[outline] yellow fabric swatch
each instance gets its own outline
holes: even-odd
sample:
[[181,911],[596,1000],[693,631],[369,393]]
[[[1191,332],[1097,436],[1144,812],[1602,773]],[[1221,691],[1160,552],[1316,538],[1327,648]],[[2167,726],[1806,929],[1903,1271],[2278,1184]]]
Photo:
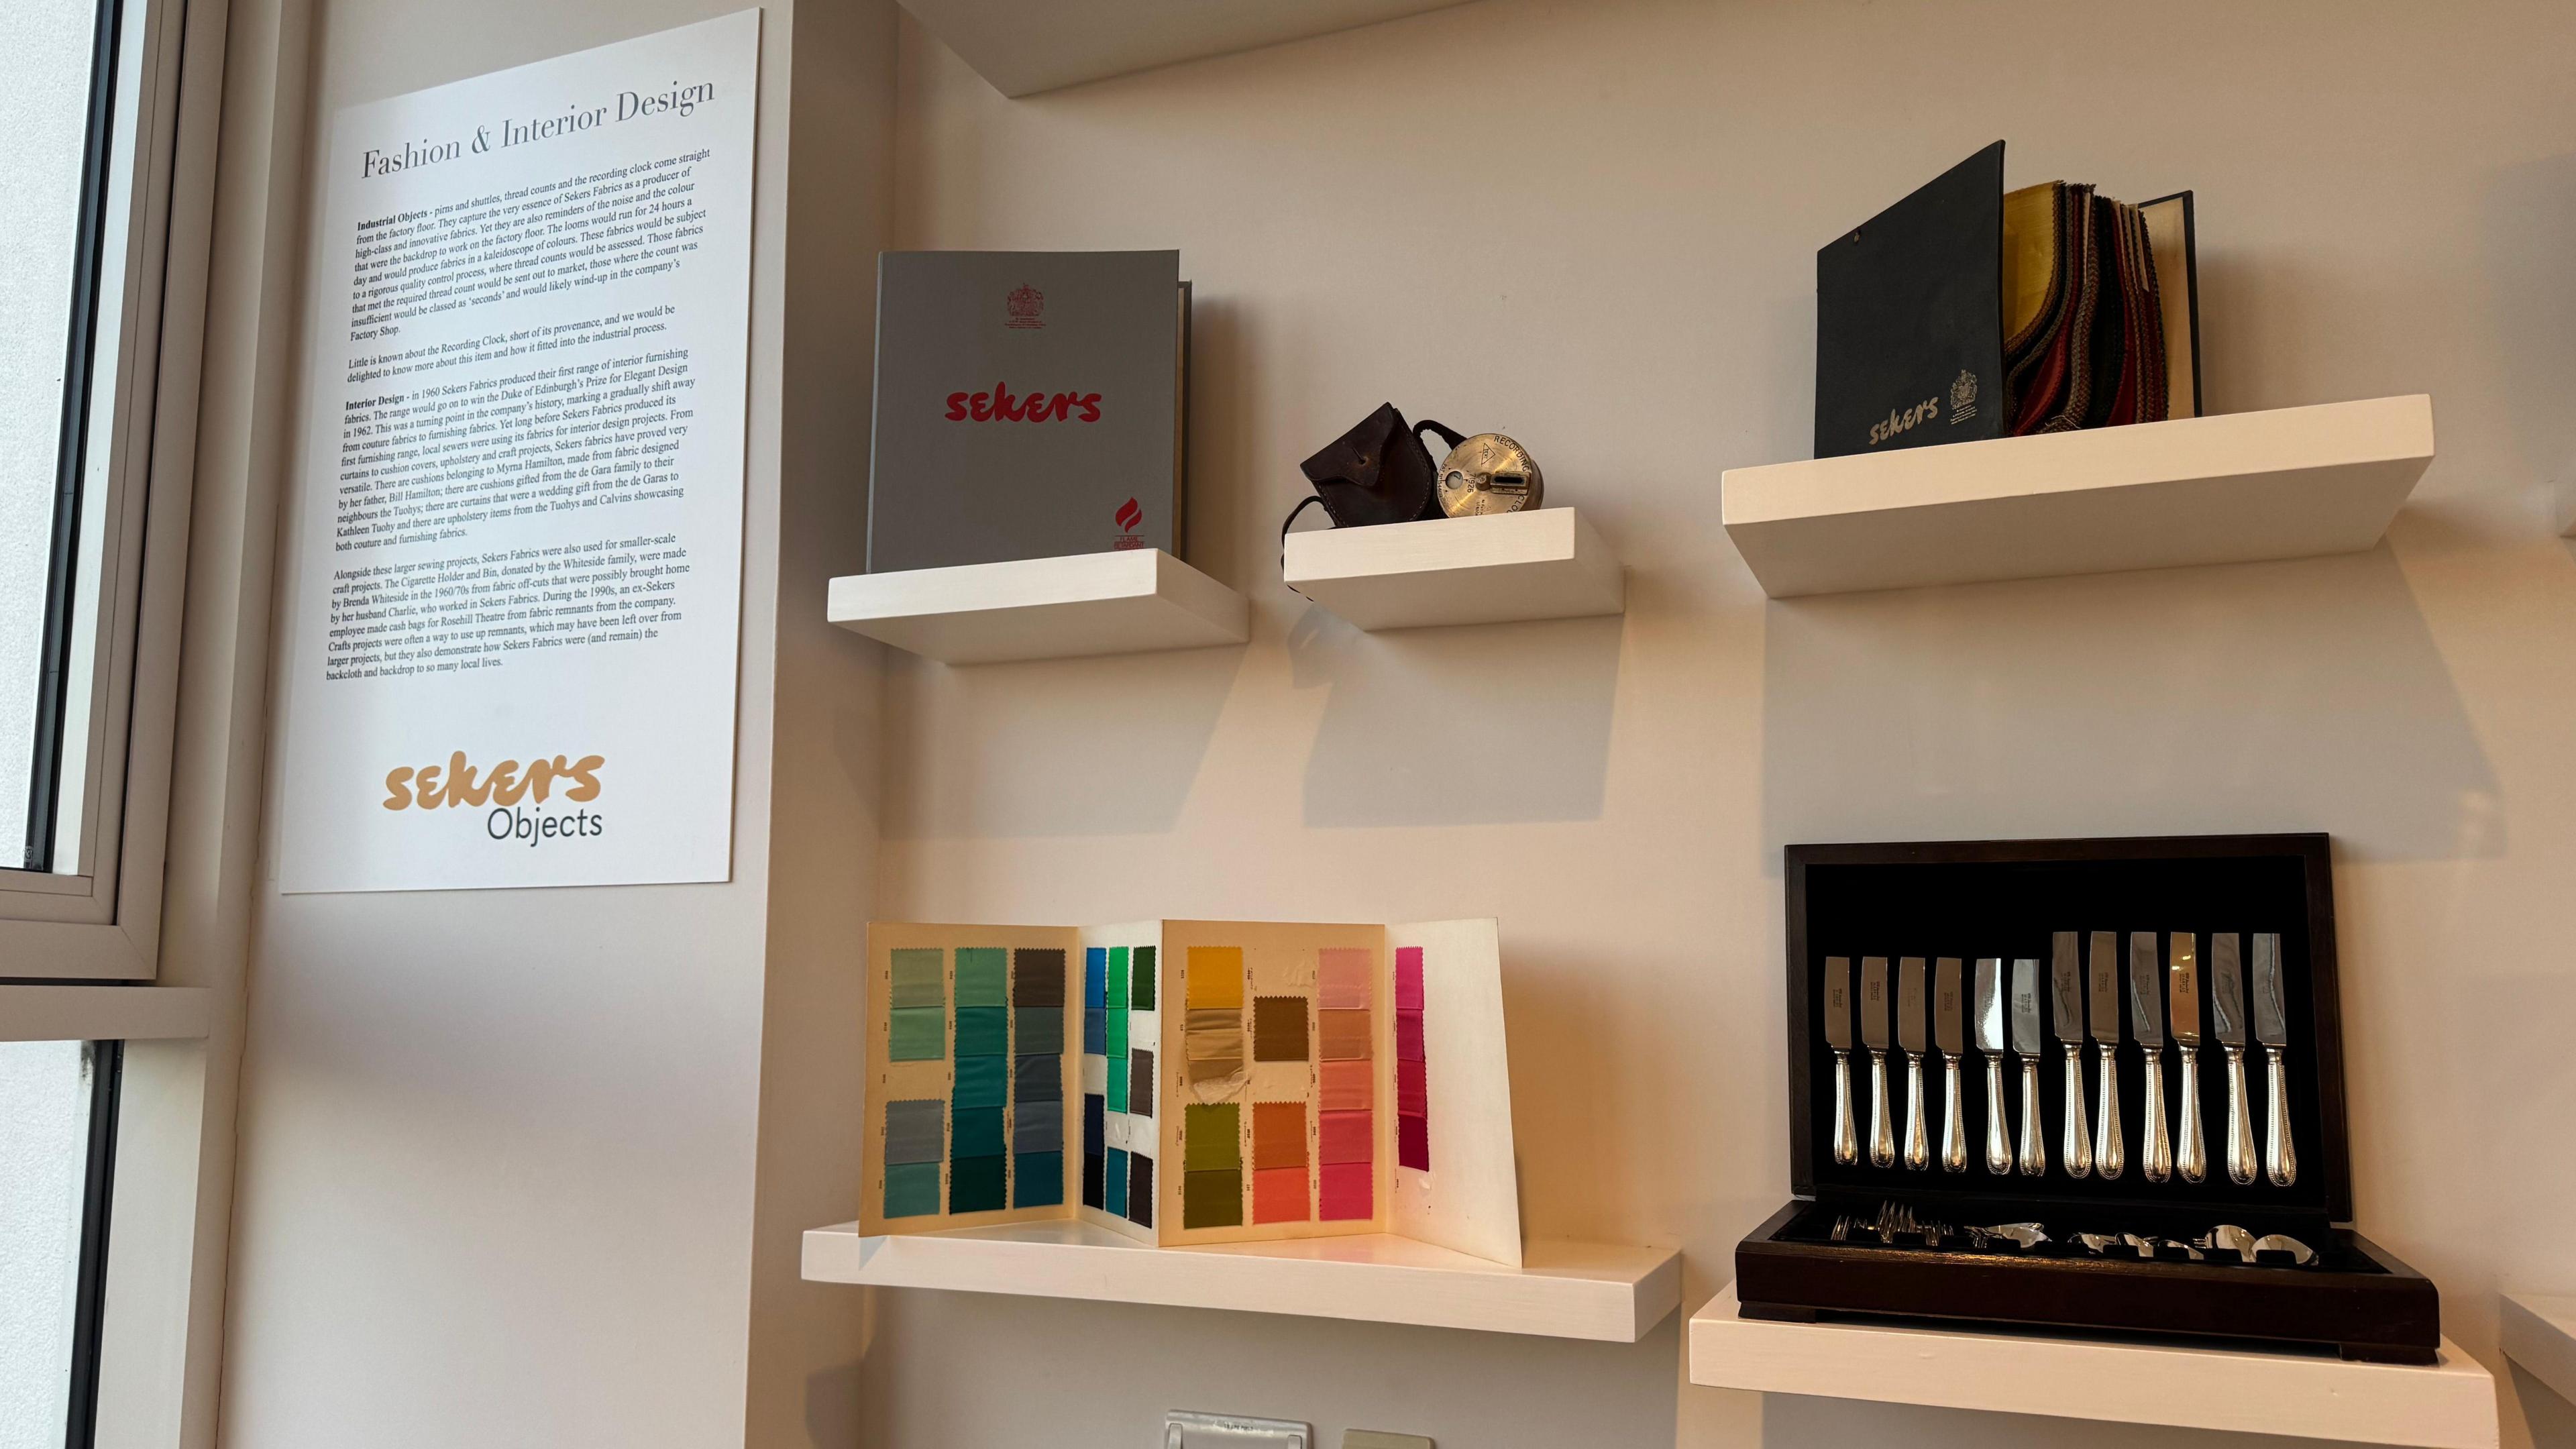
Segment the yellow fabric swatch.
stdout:
[[1193,947],[1189,948],[1186,972],[1186,1006],[1191,1009],[1242,1008],[1244,1000],[1243,952],[1240,947]]

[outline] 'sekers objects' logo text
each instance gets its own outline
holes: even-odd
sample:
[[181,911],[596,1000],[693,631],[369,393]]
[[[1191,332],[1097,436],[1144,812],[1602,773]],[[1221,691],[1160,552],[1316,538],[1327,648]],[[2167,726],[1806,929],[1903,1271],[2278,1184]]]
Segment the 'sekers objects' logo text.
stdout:
[[560,787],[562,800],[583,806],[600,798],[605,757],[593,753],[570,760],[563,754],[529,760],[505,759],[485,772],[478,771],[463,751],[455,751],[445,765],[399,766],[384,776],[386,796],[380,803],[386,811],[434,811],[464,807],[485,809],[484,834],[494,842],[524,843],[533,849],[539,843],[574,837],[595,837],[605,835],[605,815],[585,808],[569,812],[545,808]]
[[1114,514],[1115,522],[1121,531],[1112,543],[1115,550],[1139,549],[1145,546],[1143,538],[1137,531],[1144,519],[1144,514],[1137,500],[1131,496]]

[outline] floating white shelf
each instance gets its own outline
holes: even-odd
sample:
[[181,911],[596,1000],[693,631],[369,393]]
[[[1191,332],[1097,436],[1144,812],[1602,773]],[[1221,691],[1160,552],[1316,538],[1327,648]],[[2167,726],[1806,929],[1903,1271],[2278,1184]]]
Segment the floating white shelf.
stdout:
[[1204,0],[906,0],[906,9],[996,88],[1014,97],[1162,65],[1300,39],[1446,7],[1461,0],[1263,0],[1257,4],[1211,4]]
[[1294,533],[1285,540],[1283,576],[1293,589],[1364,630],[1521,621],[1619,614],[1625,605],[1622,567],[1587,520],[1571,507],[1517,513]]
[[1723,476],[1723,525],[1768,595],[1775,597],[2323,555],[2368,549],[2378,541],[2435,454],[2430,398],[2411,396],[1936,446],[1728,470]]
[[828,589],[828,620],[906,651],[956,664],[1158,651],[1244,643],[1249,634],[1249,607],[1243,596],[1160,550],[1131,550],[833,578]]
[[2576,1402],[2576,1297],[2505,1294],[2500,1305],[2500,1339],[2505,1354],[2562,1397]]
[[1248,1311],[1633,1343],[1679,1306],[1679,1254],[1668,1250],[1569,1243],[1531,1243],[1517,1269],[1400,1236],[1380,1234],[1186,1248],[1154,1248],[1079,1221],[1054,1221],[908,1235],[861,1236],[854,1222],[805,1232],[802,1275],[808,1280]]
[[2166,1345],[2153,1342],[1841,1322],[1802,1324],[1743,1318],[1731,1283],[1689,1320],[1689,1381],[1711,1387],[2072,1418],[2448,1449],[2492,1449],[2500,1440],[2493,1375],[2445,1338],[2437,1364],[2421,1367],[2345,1362],[2331,1355]]

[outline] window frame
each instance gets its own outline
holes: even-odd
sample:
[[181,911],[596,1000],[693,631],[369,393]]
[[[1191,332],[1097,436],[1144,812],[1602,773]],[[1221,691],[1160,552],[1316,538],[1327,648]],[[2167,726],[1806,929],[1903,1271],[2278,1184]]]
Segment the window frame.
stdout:
[[[221,0],[128,0],[118,29],[120,53],[130,43],[133,105],[129,132],[91,143],[90,189],[118,155],[132,168],[125,202],[114,356],[103,397],[97,372],[66,381],[87,390],[85,432],[109,448],[98,495],[83,502],[102,511],[89,718],[61,720],[61,730],[83,733],[79,857],[66,872],[0,871],[0,976],[60,980],[149,980],[157,974],[182,611],[208,258],[200,251],[173,259],[183,61],[194,60],[220,78],[221,57],[183,57],[191,9]],[[83,206],[100,237],[115,234],[93,196]]]
[[83,1188],[83,1206],[74,1317],[65,1449],[96,1449],[104,1337],[103,1324],[111,1233],[124,1041],[110,1039],[90,1041],[92,1081]]

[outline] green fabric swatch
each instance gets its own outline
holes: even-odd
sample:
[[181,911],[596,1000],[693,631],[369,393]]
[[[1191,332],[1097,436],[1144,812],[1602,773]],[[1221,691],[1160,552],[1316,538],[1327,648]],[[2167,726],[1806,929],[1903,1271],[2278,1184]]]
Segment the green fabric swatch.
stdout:
[[1004,1113],[1000,1107],[987,1108],[960,1108],[952,1112],[950,1123],[951,1133],[950,1152],[952,1163],[971,1158],[998,1157],[1004,1153]]
[[922,1007],[899,1007],[890,1012],[890,1059],[896,1061],[940,1060],[945,1054],[945,1010],[938,1006]]
[[1238,1136],[1239,1106],[1233,1103],[1213,1104],[1189,1103],[1185,1110],[1185,1169],[1194,1175],[1201,1170],[1238,1169],[1241,1161]]
[[1106,1006],[1114,1010],[1126,1008],[1129,1003],[1129,949],[1125,947],[1113,947],[1109,949],[1105,982]]
[[1008,1048],[1008,1028],[1010,1008],[999,1006],[961,1007],[956,1010],[956,1056],[961,1057],[1007,1054]]
[[954,1160],[949,1175],[949,1211],[953,1214],[1000,1210],[1006,1206],[1006,1159],[998,1154],[987,1157]]
[[1132,990],[1130,996],[1131,1010],[1154,1010],[1156,1001],[1156,948],[1152,946],[1138,946],[1133,951]]
[[1113,1006],[1107,1011],[1106,1028],[1106,1054],[1111,1060],[1113,1070],[1129,1056],[1130,1040],[1130,1013],[1126,1008]]
[[1065,1042],[1065,1007],[1014,1007],[1012,1027],[1018,1043],[1016,1056],[1061,1055]]
[[939,1212],[941,1170],[938,1162],[890,1164],[885,1168],[885,1195],[884,1216],[890,1218],[935,1214]]
[[951,1099],[955,1108],[998,1108],[1004,1106],[1007,1094],[1008,1058],[1000,1055],[960,1056],[955,1065],[955,1081]]
[[1239,1226],[1242,1222],[1242,1203],[1241,1172],[1236,1169],[1219,1170],[1190,1170],[1185,1172],[1183,1184],[1183,1228],[1188,1229]]
[[891,951],[892,981],[892,1007],[897,1008],[938,1007],[945,1004],[943,980],[942,952],[936,948],[906,948]]
[[958,948],[956,952],[956,1001],[959,1006],[991,1007],[1008,1005],[1006,952],[999,948]]

